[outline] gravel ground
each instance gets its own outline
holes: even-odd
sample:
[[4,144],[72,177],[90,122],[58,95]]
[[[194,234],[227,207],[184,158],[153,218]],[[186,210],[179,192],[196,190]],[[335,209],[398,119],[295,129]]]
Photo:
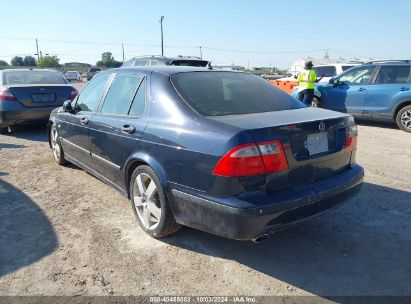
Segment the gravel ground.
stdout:
[[73,165],[63,167],[56,164],[46,141],[45,127],[21,127],[9,135],[0,135],[0,295],[254,295],[317,295],[321,296],[350,295],[411,295],[411,135],[387,125],[360,125],[357,160],[366,170],[365,182],[361,193],[345,205],[331,212],[274,235],[265,243],[257,244],[229,240],[187,228],[172,236],[159,240],[152,239],[143,233],[138,226],[128,200],[112,188]]

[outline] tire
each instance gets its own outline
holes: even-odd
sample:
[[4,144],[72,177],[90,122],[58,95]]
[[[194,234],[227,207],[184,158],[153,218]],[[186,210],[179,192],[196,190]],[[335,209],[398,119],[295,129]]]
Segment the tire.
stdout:
[[55,124],[53,124],[50,129],[50,142],[53,153],[53,157],[56,162],[60,165],[63,165],[67,162],[64,158],[64,152],[60,142],[57,129]]
[[405,106],[399,110],[396,116],[396,123],[399,128],[404,131],[407,132],[411,133],[411,105],[406,105],[408,106]]
[[317,107],[321,108],[322,106],[321,100],[318,97],[314,96],[312,100],[311,105],[313,107]]
[[8,132],[8,127],[0,127],[0,134],[7,134]]
[[130,183],[130,199],[133,210],[139,224],[142,230],[152,237],[157,238],[172,234],[179,230],[181,226],[175,222],[174,216],[162,186],[158,177],[151,167],[143,165],[136,168],[132,175]]

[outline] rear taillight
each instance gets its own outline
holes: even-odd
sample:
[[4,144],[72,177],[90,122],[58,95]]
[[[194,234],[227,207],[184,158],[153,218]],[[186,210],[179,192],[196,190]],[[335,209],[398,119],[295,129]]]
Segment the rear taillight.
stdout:
[[78,95],[78,91],[75,89],[74,89],[70,92],[69,99],[72,100]]
[[288,164],[280,141],[276,140],[277,141],[263,142],[255,144],[246,144],[235,147],[225,154],[219,161],[213,171],[213,175],[228,176],[250,176],[280,171],[288,169]]
[[4,89],[0,89],[0,101],[16,101],[16,99],[9,90],[8,88],[2,88]]
[[357,147],[357,139],[358,133],[357,126],[351,126],[346,128],[346,137],[345,141],[344,148],[350,150],[355,150]]

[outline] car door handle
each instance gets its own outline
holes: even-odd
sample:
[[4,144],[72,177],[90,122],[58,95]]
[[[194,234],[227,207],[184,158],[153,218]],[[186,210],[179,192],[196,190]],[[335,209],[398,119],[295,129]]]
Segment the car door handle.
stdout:
[[407,87],[403,87],[399,89],[401,90],[399,91],[408,91],[411,89]]
[[80,119],[80,122],[83,126],[88,124],[89,121],[88,118],[84,117]]
[[129,134],[130,134],[134,133],[135,129],[136,128],[132,125],[128,124],[127,125],[123,125],[121,129],[122,131],[123,132]]
[[365,91],[367,89],[365,88],[359,88],[358,91]]

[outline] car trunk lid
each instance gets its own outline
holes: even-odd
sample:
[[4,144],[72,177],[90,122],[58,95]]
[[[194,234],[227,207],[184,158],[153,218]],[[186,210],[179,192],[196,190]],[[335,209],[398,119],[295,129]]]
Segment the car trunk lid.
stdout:
[[345,169],[350,165],[351,153],[347,153],[344,147],[346,138],[346,131],[349,124],[349,115],[316,108],[303,108],[300,109],[232,116],[225,116],[213,118],[223,123],[238,127],[251,134],[257,144],[280,139],[284,149],[288,164],[288,170],[267,174],[265,188],[268,193],[292,187],[302,186],[329,178]]
[[8,85],[9,91],[16,99],[20,103],[27,107],[43,107],[48,106],[53,107],[62,105],[64,101],[69,99],[71,93],[74,89],[72,86],[64,84],[55,84],[35,85],[32,84],[28,85]]

